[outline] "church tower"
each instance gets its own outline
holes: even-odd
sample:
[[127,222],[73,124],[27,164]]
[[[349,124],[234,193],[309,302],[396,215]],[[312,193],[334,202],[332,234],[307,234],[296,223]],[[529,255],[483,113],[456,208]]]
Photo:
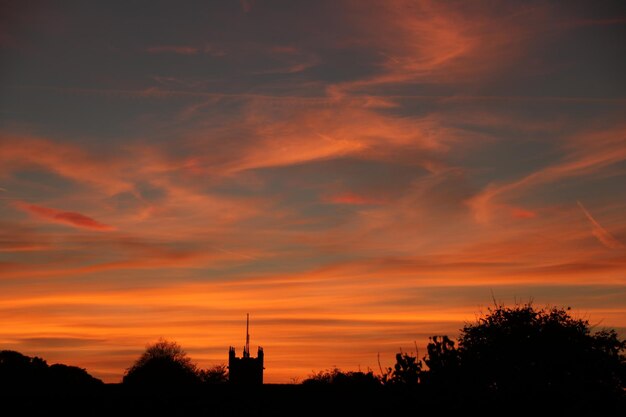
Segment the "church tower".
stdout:
[[256,358],[250,356],[249,335],[249,314],[247,314],[246,325],[246,342],[243,351],[242,357],[237,357],[235,349],[232,345],[229,349],[229,380],[231,383],[251,385],[258,385],[263,384],[264,356],[263,348],[259,346]]

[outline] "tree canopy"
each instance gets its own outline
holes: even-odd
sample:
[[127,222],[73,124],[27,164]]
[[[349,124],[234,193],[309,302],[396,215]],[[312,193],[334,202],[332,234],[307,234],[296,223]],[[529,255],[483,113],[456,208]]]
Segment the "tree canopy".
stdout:
[[123,378],[123,384],[155,388],[160,387],[168,388],[189,386],[200,382],[200,378],[198,375],[198,370],[196,366],[187,355],[185,351],[175,342],[161,339],[155,343],[147,346],[145,351],[127,371]]
[[3,350],[0,354],[0,390],[5,391],[46,389],[44,390],[70,390],[87,389],[102,385],[102,381],[91,376],[85,369],[74,366],[59,364],[48,365],[44,359],[37,357],[30,357],[15,351]]
[[449,338],[433,338],[428,347],[428,355],[424,360],[429,369],[423,377],[426,382],[440,389],[454,385],[458,380],[468,390],[476,394],[505,398],[512,396],[530,398],[538,396],[574,397],[580,395],[622,395],[626,381],[626,355],[626,341],[620,340],[615,330],[601,330],[593,333],[589,321],[572,317],[569,308],[551,308],[535,309],[530,303],[511,307],[497,305],[473,323],[466,324],[461,331],[457,348]]
[[131,386],[154,389],[165,388],[163,389],[185,388],[202,383],[207,384],[225,383],[228,379],[228,368],[222,364],[200,370],[178,343],[164,339],[160,339],[155,343],[148,345],[146,349],[130,368],[128,368],[123,378],[123,384]]

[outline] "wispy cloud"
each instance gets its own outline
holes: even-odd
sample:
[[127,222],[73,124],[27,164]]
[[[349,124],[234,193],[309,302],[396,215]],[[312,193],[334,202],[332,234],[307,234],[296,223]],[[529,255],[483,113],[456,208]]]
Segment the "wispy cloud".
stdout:
[[609,233],[604,227],[600,225],[597,221],[589,212],[580,201],[576,201],[578,205],[585,215],[591,224],[592,228],[592,234],[596,237],[598,241],[606,247],[610,249],[622,249],[626,248],[626,246]]
[[562,160],[535,171],[517,180],[503,184],[495,182],[490,183],[480,192],[467,201],[473,212],[476,220],[483,223],[488,222],[494,211],[503,206],[501,199],[526,191],[535,186],[555,182],[573,177],[588,176],[607,168],[619,162],[626,160],[626,141],[625,130],[623,126],[618,126],[602,131],[578,134],[565,141],[564,150],[566,154]]

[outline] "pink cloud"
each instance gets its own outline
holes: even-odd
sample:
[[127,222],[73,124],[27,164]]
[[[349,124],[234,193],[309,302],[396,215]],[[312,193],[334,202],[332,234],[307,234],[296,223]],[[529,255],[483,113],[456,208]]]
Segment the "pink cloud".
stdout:
[[511,215],[513,218],[522,219],[528,219],[535,218],[536,216],[536,212],[535,212],[517,207],[513,207],[512,209],[511,207]]
[[76,212],[66,212],[51,208],[29,204],[24,202],[16,202],[15,206],[21,210],[34,215],[42,219],[71,226],[82,229],[87,229],[101,231],[108,231],[115,230],[114,227],[101,223],[91,218]]
[[[329,88],[329,93],[340,96],[348,93],[382,85],[410,82],[429,82],[433,83],[467,81],[471,79],[478,79],[511,65],[523,56],[530,39],[546,21],[546,7],[538,7],[523,13],[513,7],[505,6],[496,11],[485,2],[474,2],[468,7],[453,6],[447,3],[427,0],[399,0],[375,3],[356,1],[349,2],[352,12],[350,17],[357,40],[343,40],[344,46],[367,45],[376,49],[380,56],[379,72],[369,77],[338,84]],[[373,33],[370,27],[378,27]]]
[[501,184],[490,183],[479,193],[466,201],[472,211],[477,222],[484,223],[488,222],[492,213],[501,205],[500,201],[507,196],[518,195],[527,190],[539,185],[556,182],[568,178],[586,176],[596,173],[626,159],[626,143],[624,125],[601,131],[579,134],[567,139],[563,149],[565,155],[562,160],[535,171],[515,181]]
[[588,219],[592,226],[592,233],[597,239],[601,244],[610,249],[624,249],[626,246],[609,233],[604,227],[599,224],[596,220],[589,212],[580,201],[576,201],[578,205]]

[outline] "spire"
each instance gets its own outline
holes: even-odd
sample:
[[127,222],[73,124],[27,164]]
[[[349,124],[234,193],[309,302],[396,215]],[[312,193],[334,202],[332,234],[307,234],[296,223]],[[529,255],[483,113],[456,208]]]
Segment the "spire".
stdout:
[[246,342],[244,350],[244,357],[248,357],[250,356],[249,343],[249,313],[247,313],[246,326]]

